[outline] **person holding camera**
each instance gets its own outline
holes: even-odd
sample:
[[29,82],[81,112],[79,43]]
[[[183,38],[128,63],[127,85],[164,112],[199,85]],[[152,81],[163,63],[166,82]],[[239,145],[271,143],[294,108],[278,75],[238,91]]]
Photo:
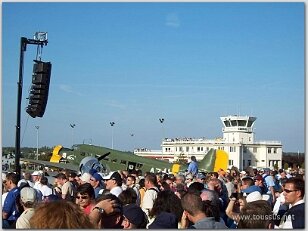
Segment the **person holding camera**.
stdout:
[[237,225],[240,219],[240,212],[246,205],[247,204],[246,199],[243,195],[243,193],[232,193],[229,203],[226,209],[226,215],[228,216],[229,220],[228,225],[229,223],[229,228],[236,228]]

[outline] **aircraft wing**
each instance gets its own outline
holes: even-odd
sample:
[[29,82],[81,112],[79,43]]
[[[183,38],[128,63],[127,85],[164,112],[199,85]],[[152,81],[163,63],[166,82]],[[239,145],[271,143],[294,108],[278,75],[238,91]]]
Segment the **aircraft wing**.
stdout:
[[21,158],[21,161],[37,164],[49,167],[55,167],[65,169],[76,171],[78,172],[79,170],[79,166],[74,164],[68,163],[54,163],[47,161],[37,160]]

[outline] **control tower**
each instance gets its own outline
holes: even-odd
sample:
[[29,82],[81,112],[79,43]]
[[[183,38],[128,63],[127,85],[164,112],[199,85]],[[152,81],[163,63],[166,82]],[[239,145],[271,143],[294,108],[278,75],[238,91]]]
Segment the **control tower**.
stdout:
[[221,120],[224,126],[222,130],[223,132],[223,140],[227,143],[234,143],[253,144],[254,142],[254,137],[253,126],[256,119],[256,117],[244,116],[240,116],[234,115],[232,116],[220,117]]

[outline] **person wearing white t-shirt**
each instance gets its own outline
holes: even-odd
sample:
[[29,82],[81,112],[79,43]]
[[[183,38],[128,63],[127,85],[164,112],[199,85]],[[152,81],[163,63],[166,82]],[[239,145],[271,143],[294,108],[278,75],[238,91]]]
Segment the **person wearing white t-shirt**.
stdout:
[[118,197],[118,196],[123,190],[121,186],[122,186],[122,178],[120,174],[118,172],[114,171],[115,172],[110,172],[107,176],[103,177],[104,182],[107,190],[110,190],[110,193]]
[[159,190],[157,187],[157,179],[155,174],[153,173],[148,173],[145,177],[145,186],[147,190],[146,191],[143,198],[142,203],[142,209],[146,214],[148,217],[149,213],[149,212],[153,207],[154,202],[157,197]]
[[41,190],[43,198],[45,198],[52,194],[53,193],[51,188],[48,185],[48,179],[46,177],[42,177],[40,181],[41,185],[42,184],[40,192]]

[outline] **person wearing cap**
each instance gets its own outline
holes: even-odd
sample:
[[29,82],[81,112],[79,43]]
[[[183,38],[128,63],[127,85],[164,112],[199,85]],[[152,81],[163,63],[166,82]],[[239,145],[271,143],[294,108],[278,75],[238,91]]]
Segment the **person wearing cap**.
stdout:
[[270,169],[264,169],[264,174],[262,176],[264,180],[264,183],[268,189],[267,194],[271,196],[271,199],[270,199],[273,204],[274,204],[276,199],[275,195],[275,191],[274,189],[275,183],[273,178],[270,173]]
[[103,178],[102,177],[99,173],[95,172],[96,173],[93,173],[90,179],[90,183],[94,190],[95,194],[95,198],[97,198],[99,195],[99,193],[103,188],[102,182]]
[[21,189],[20,194],[20,201],[22,206],[24,210],[23,212],[17,220],[16,223],[16,229],[30,229],[30,225],[29,221],[32,216],[33,216],[34,212],[34,207],[37,201],[36,194],[36,190],[31,187],[25,187]]
[[66,200],[73,201],[74,197],[74,192],[72,184],[67,179],[65,174],[64,173],[60,173],[56,176],[58,184],[61,186],[61,194],[62,192],[61,198]]
[[229,219],[227,222],[228,227],[232,228],[236,228],[237,226],[237,224],[240,219],[239,215],[241,214],[239,213],[246,205],[247,204],[246,197],[243,196],[243,193],[232,193],[227,207],[225,211],[225,212]]
[[39,190],[40,190],[42,185],[41,186],[40,180],[42,176],[41,172],[38,171],[34,171],[31,175],[32,175],[32,180],[34,183],[34,184],[33,188]]
[[243,170],[243,171],[240,172],[240,178],[242,178],[246,176],[247,176],[247,172]]
[[8,191],[8,193],[5,199],[3,208],[2,209],[2,222],[3,228],[15,228],[16,226],[16,221],[20,214],[17,207],[16,200],[20,195],[20,191],[18,187],[17,188],[18,178],[17,174],[13,173],[8,173],[7,172],[5,181],[3,182],[5,187]]
[[268,190],[269,189],[265,186],[263,181],[264,181],[262,176],[258,174],[254,177],[255,185],[260,187],[261,189],[261,194],[266,194]]
[[194,182],[192,174],[187,174],[185,178],[186,178],[185,183],[185,184],[187,188]]
[[75,191],[76,191],[78,186],[79,186],[79,184],[76,179],[77,177],[77,173],[73,171],[70,171],[68,174],[68,179],[71,183]]
[[90,183],[91,175],[90,173],[86,172],[82,174],[80,178],[80,184],[86,183]]
[[201,183],[205,185],[205,180],[206,178],[204,174],[202,173],[198,173],[196,177],[196,181]]
[[128,204],[123,207],[123,219],[122,223],[123,229],[145,229],[148,221],[147,220],[147,216],[139,206],[135,204]]
[[253,192],[255,191],[259,191],[257,192],[261,193],[261,189],[260,187],[255,185],[254,180],[252,177],[246,177],[242,178],[241,192],[246,193],[248,196],[248,194]]
[[114,172],[110,172],[107,176],[103,177],[104,182],[107,190],[110,190],[110,193],[116,196],[118,196],[123,190],[121,186],[122,186],[122,180],[121,175],[116,171],[112,171]]
[[32,181],[32,176],[30,172],[25,172],[23,175],[24,181],[25,179],[28,183],[30,187],[34,187],[34,183]]

